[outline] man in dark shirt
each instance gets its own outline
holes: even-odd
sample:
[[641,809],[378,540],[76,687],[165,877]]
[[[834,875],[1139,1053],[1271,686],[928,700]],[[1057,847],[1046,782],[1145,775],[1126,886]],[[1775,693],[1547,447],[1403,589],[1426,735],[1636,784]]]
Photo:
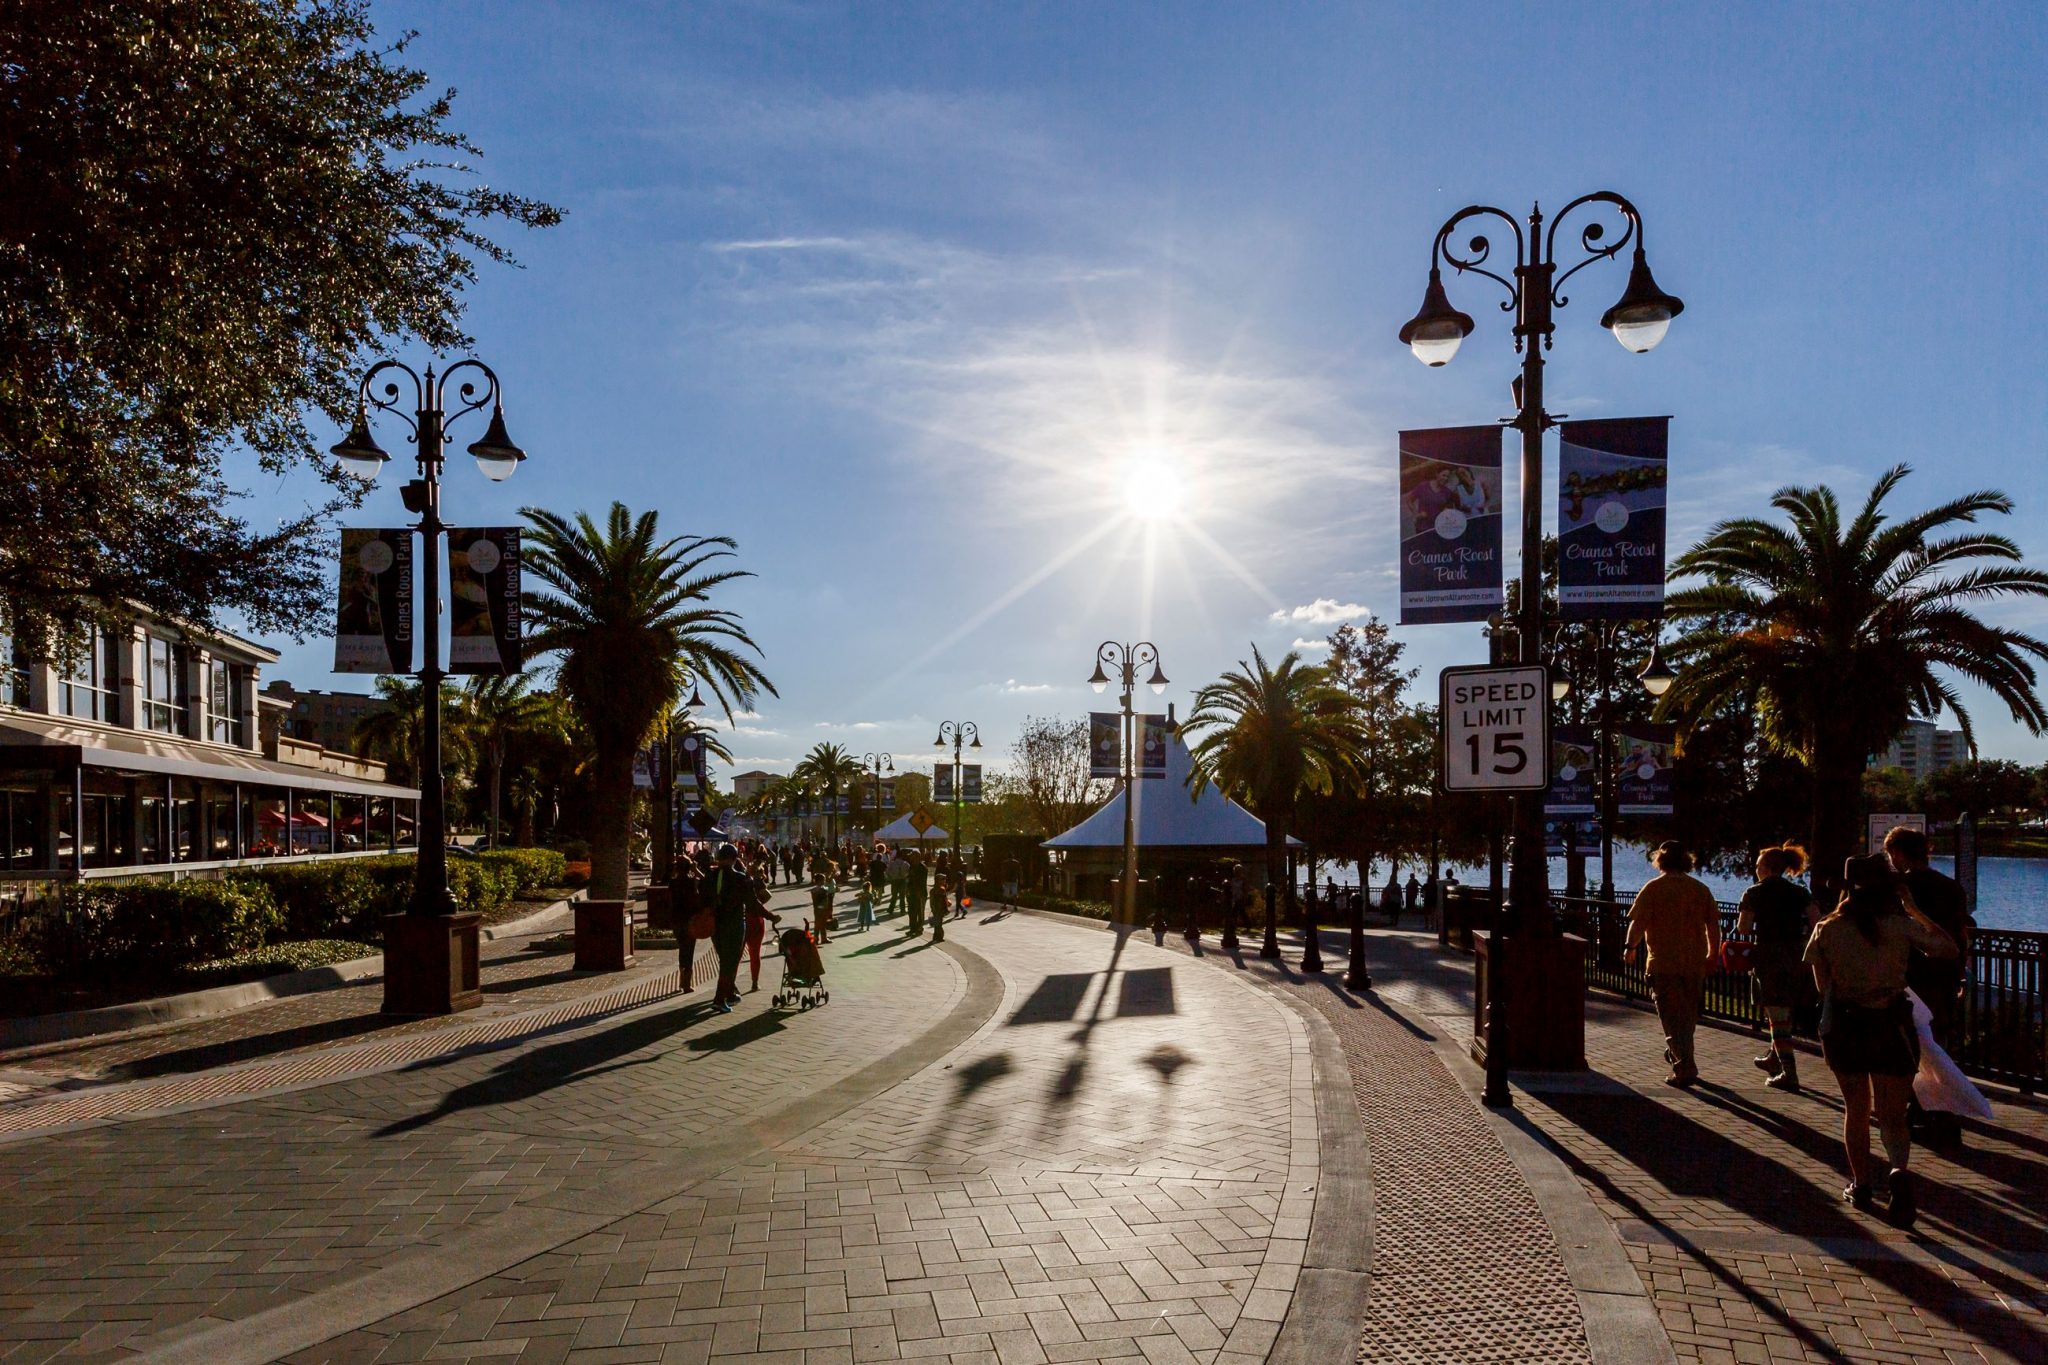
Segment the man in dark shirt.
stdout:
[[[1922,831],[1900,826],[1887,833],[1883,846],[1888,862],[1901,879],[1915,906],[1955,941],[1960,953],[1952,959],[1936,959],[1915,951],[1908,960],[1907,984],[1929,1008],[1931,1032],[1945,1050],[1954,1050],[1961,1021],[1961,993],[1974,923],[1961,888],[1955,880],[1929,867],[1929,841]],[[1917,1112],[1915,1116],[1922,1119],[1927,1140],[1934,1145],[1960,1142],[1960,1122],[1954,1114]]]
[[745,940],[748,907],[766,903],[768,893],[742,869],[737,848],[729,843],[719,845],[716,868],[703,882],[702,893],[714,914],[712,941],[720,967],[714,1007],[722,1013],[729,1013],[740,998],[735,980]]

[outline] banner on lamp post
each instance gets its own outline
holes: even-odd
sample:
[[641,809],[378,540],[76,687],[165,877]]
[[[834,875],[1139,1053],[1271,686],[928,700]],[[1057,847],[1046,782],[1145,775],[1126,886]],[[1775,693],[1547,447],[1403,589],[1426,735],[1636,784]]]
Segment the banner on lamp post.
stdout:
[[951,802],[954,798],[954,780],[953,765],[949,762],[935,763],[932,784],[932,801],[937,802]]
[[1554,724],[1551,729],[1551,782],[1545,797],[1545,815],[1554,821],[1564,817],[1590,816],[1597,813],[1597,738],[1595,727],[1581,724]]
[[1090,777],[1116,779],[1121,776],[1122,717],[1120,713],[1090,712]]
[[1140,717],[1140,744],[1138,762],[1138,777],[1148,779],[1163,779],[1166,774],[1167,749],[1170,729],[1165,715],[1145,715]]
[[1399,432],[1400,622],[1406,624],[1484,621],[1502,608],[1502,464],[1501,427],[1490,425]]
[[516,528],[451,528],[448,532],[450,585],[450,621],[449,672],[459,674],[514,674],[523,667],[520,600],[520,530]]
[[1558,528],[1558,598],[1560,619],[1625,619],[1660,617],[1664,591],[1669,416],[1565,422],[1559,426],[1561,438]]
[[896,785],[894,781],[885,780],[880,783],[880,802],[883,809],[893,809],[896,804]]
[[1646,722],[1622,722],[1615,736],[1617,813],[1621,815],[1671,815],[1674,809],[1674,754],[1676,726]]
[[338,673],[407,674],[413,671],[413,531],[402,529],[343,529],[341,533],[334,671]]
[[982,798],[982,766],[977,764],[963,764],[961,770],[960,801],[967,804],[981,803]]

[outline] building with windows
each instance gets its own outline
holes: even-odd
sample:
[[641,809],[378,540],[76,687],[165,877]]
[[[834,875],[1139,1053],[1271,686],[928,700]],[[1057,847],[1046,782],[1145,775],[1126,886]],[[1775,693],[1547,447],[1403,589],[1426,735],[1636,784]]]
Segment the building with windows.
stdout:
[[1873,757],[1869,765],[1873,769],[1900,768],[1917,783],[1938,771],[1968,761],[1971,755],[1967,741],[1959,730],[1938,729],[1934,721],[1914,719],[1908,722],[1904,731],[1883,751]]
[[778,774],[755,770],[744,773],[736,774],[731,780],[733,799],[737,802],[747,800],[757,795],[770,784],[778,779]]
[[142,619],[119,629],[94,628],[69,658],[38,658],[11,637],[0,635],[0,900],[19,901],[62,881],[152,873],[184,874],[219,869],[252,859],[325,857],[412,846],[418,791],[386,782],[383,767],[265,724],[264,711],[285,709],[287,702],[258,693],[260,670],[278,658],[274,651],[228,634]]
[[262,691],[265,703],[275,700],[285,704],[275,717],[278,734],[309,741],[331,750],[349,752],[354,750],[358,725],[369,716],[389,710],[391,705],[383,697],[362,693],[295,688],[288,680],[279,679],[269,682]]

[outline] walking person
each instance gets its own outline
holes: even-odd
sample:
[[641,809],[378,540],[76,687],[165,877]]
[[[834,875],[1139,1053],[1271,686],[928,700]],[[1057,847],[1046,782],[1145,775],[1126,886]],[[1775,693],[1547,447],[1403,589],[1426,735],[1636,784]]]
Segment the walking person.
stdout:
[[696,914],[708,904],[704,897],[702,872],[691,858],[685,857],[677,861],[672,886],[672,910],[677,940],[680,992],[687,993],[693,989],[694,961],[697,941],[690,932],[691,923]]
[[1886,1220],[1897,1228],[1910,1228],[1917,1214],[1917,1193],[1908,1167],[1911,1143],[1907,1108],[1920,1058],[1919,1039],[1906,993],[1909,959],[1914,950],[1943,960],[1958,955],[1955,941],[1901,893],[1902,881],[1883,856],[1847,859],[1843,876],[1845,888],[1837,908],[1817,925],[1804,953],[1822,997],[1821,1042],[1824,1057],[1840,1085],[1844,1101],[1843,1140],[1852,1183],[1842,1192],[1846,1201],[1863,1212],[1874,1208],[1876,1189],[1870,1153],[1870,1124],[1874,1110],[1888,1167]]
[[[1931,1011],[1930,1030],[1937,1044],[1952,1054],[1958,1048],[1965,969],[1975,928],[1964,893],[1957,881],[1929,867],[1929,838],[1917,829],[1898,827],[1888,832],[1883,841],[1884,856],[1902,881],[1904,897],[1952,940],[1958,952],[1951,958],[1936,958],[1915,949],[1908,960],[1907,985]],[[1929,1146],[1958,1147],[1963,1139],[1959,1116],[1952,1113],[1922,1110],[1916,1101],[1908,1113]]]
[[1703,1000],[1704,983],[1710,961],[1719,953],[1722,941],[1718,906],[1706,885],[1690,875],[1695,861],[1678,841],[1664,841],[1650,857],[1659,872],[1638,893],[1630,909],[1626,951],[1633,953],[1640,944],[1648,949],[1645,970],[1666,1042],[1666,1056],[1672,1068],[1665,1084],[1688,1089],[1700,1079],[1694,1052],[1694,1037]]
[[1755,882],[1740,899],[1736,933],[1751,939],[1752,998],[1769,1025],[1769,1048],[1753,1062],[1767,1073],[1766,1085],[1792,1093],[1800,1090],[1793,1036],[1793,1013],[1807,998],[1808,976],[1801,957],[1816,917],[1811,893],[1791,879],[1805,870],[1808,855],[1799,845],[1788,843],[1760,850],[1755,865]]
[[746,950],[751,979],[749,992],[758,992],[759,988],[762,949],[767,926],[771,923],[779,924],[782,916],[768,909],[764,898],[748,906],[747,921]]
[[934,876],[930,891],[930,915],[936,932],[947,917],[949,899],[951,891],[951,880],[945,872],[941,871]]
[[865,881],[860,884],[857,895],[857,909],[856,932],[864,932],[875,926],[875,907],[876,895],[874,883]]
[[716,869],[707,880],[705,889],[714,918],[712,939],[720,970],[713,1006],[723,1013],[730,1013],[740,997],[735,980],[746,935],[746,921],[751,907],[765,901],[767,892],[741,869],[738,850],[729,842],[718,848]]
[[828,943],[834,919],[834,899],[836,892],[837,867],[822,855],[813,861],[813,879],[810,890],[814,925],[813,936],[818,945]]
[[912,933],[921,933],[929,883],[930,869],[922,850],[913,850],[909,856],[909,867],[906,883],[906,895],[912,920]]
[[1422,883],[1415,873],[1411,873],[1405,884],[1405,910],[1412,915],[1417,912],[1420,906],[1422,887]]

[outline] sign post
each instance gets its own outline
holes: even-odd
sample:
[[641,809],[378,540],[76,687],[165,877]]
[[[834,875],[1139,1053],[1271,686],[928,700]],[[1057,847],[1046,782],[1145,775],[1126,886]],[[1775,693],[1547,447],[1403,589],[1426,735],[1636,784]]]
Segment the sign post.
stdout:
[[[1440,674],[1440,786],[1444,791],[1512,794],[1522,803],[1541,802],[1550,785],[1551,740],[1549,719],[1551,707],[1548,668],[1540,664],[1453,666]],[[1485,944],[1485,958],[1478,984],[1483,995],[1485,1102],[1498,1108],[1512,1104],[1507,1085],[1509,1046],[1505,929],[1508,918],[1505,905],[1496,907],[1495,928]],[[1515,860],[1546,857],[1545,849],[1522,848],[1518,839]],[[1525,825],[1518,819],[1515,826],[1519,836]]]

